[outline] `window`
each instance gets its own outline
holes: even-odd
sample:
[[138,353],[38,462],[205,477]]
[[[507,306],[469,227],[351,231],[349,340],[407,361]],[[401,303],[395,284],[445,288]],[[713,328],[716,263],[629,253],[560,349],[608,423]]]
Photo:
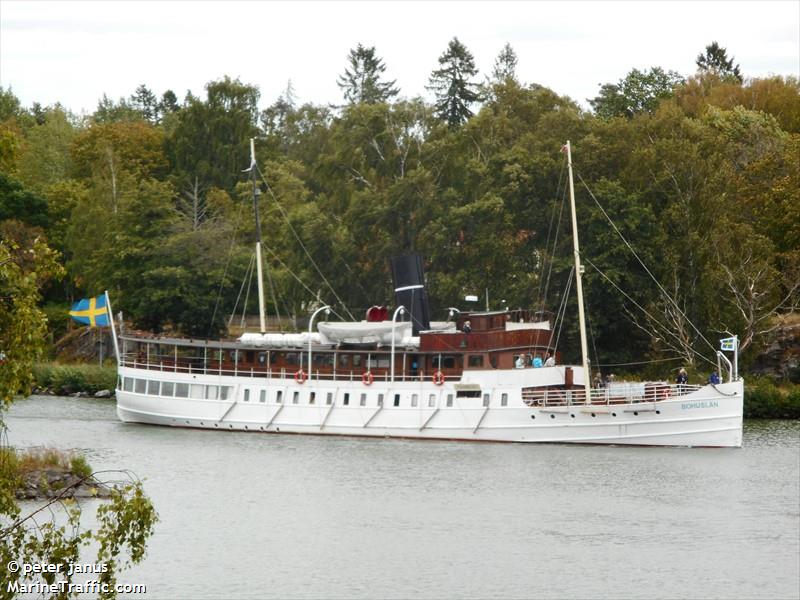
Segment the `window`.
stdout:
[[129,377],[125,377],[124,379],[123,386],[124,391],[128,392],[132,392],[133,391],[134,383],[134,379]]
[[400,405],[400,394],[395,394],[394,397],[394,405],[395,407],[399,407]]
[[453,356],[437,356],[432,359],[432,366],[437,369],[445,368],[448,369],[454,369],[456,366],[456,358]]
[[299,395],[300,395],[299,391],[294,391],[293,394],[292,404],[298,404],[299,400]]
[[230,394],[231,390],[231,386],[221,386],[219,390],[219,399],[222,400],[227,400]]
[[184,398],[188,397],[189,393],[189,384],[183,383],[177,383],[175,386],[175,396],[178,397]]
[[333,394],[332,392],[328,392],[326,396],[326,405],[331,405],[332,403],[333,398]]
[[345,354],[341,354],[340,356],[339,354],[339,367],[342,368],[346,368],[348,367],[350,363],[350,359],[349,355]]
[[266,401],[266,390],[261,390],[259,396],[259,402],[261,403],[265,403]]
[[502,393],[501,396],[501,406],[507,406],[508,404],[508,394],[506,393]]
[[309,394],[309,404],[315,404],[315,402],[316,392],[312,391]]
[[497,359],[496,355],[492,354],[490,356],[490,363],[492,367],[496,369],[497,367]]
[[483,395],[483,405],[484,407],[488,407],[490,402],[490,393],[489,395],[488,393]]
[[436,403],[436,395],[434,394],[430,394],[429,397],[428,406],[430,407],[434,407]]
[[194,399],[203,399],[205,396],[205,386],[197,384],[191,384],[190,389],[190,393],[191,391],[190,397]]
[[384,398],[384,394],[378,394],[377,401],[377,406],[382,407],[383,405]]
[[147,381],[142,379],[136,379],[135,382],[135,392],[140,394],[144,394],[146,391],[146,385]]
[[219,393],[219,386],[210,385],[206,387],[206,398],[212,400],[217,400]]
[[476,368],[483,367],[484,361],[484,357],[481,355],[470,355],[468,358],[468,366],[471,368]]
[[349,406],[349,393],[345,393],[343,399],[343,405],[347,406],[348,404]]
[[418,405],[418,394],[412,394],[411,399],[411,406],[413,407],[417,407]]
[[259,352],[258,355],[258,362],[261,366],[262,365],[266,364],[267,360],[267,353],[265,352]]
[[453,394],[449,394],[447,395],[446,406],[448,407],[452,407],[453,405]]
[[174,383],[170,382],[163,382],[161,386],[161,395],[163,396],[170,397],[174,396]]
[[282,398],[283,392],[282,390],[278,390],[276,394],[276,403],[282,403]]
[[461,390],[457,391],[457,396],[460,398],[481,398],[481,392],[478,388],[478,390]]
[[358,354],[352,356],[352,366],[357,367],[361,366],[362,362],[362,356]]
[[296,353],[286,353],[285,356],[286,363],[289,365],[297,365],[299,360],[298,358],[298,354]]
[[246,357],[245,361],[248,363],[253,363],[254,361],[254,352],[252,351],[246,351]]
[[245,389],[244,392],[244,399],[243,397],[244,402],[249,402],[250,396],[250,391],[249,389]]
[[367,393],[361,393],[360,400],[360,406],[366,406]]

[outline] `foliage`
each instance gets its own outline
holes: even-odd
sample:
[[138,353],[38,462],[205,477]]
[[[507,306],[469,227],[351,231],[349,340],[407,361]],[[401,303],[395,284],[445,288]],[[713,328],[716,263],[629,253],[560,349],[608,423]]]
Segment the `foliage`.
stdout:
[[336,82],[342,90],[346,101],[351,104],[371,104],[388,102],[399,93],[399,89],[394,86],[396,80],[382,82],[381,78],[386,68],[382,60],[376,55],[375,47],[365,47],[359,43],[355,49],[351,49],[348,55],[348,66]]
[[618,117],[624,117],[631,118],[635,115],[643,113],[653,113],[661,100],[672,96],[674,88],[683,82],[683,78],[677,73],[673,71],[665,72],[661,67],[653,67],[644,72],[635,69],[631,70],[626,76],[616,84],[606,84],[602,85],[598,96],[589,101],[598,116],[603,118]]
[[36,387],[43,389],[48,389],[59,395],[66,395],[77,392],[83,392],[91,394],[101,390],[113,390],[116,385],[116,367],[107,367],[94,364],[80,364],[62,365],[55,363],[36,363],[33,368],[33,374]]
[[726,49],[722,47],[715,40],[705,48],[705,52],[698,55],[696,59],[696,63],[699,70],[705,72],[710,72],[718,75],[725,79],[735,79],[742,83],[743,79],[738,64],[734,64],[734,57],[728,58]]
[[800,385],[794,384],[784,384],[781,388],[768,378],[760,378],[753,381],[749,381],[745,388],[744,418],[765,418],[800,419]]

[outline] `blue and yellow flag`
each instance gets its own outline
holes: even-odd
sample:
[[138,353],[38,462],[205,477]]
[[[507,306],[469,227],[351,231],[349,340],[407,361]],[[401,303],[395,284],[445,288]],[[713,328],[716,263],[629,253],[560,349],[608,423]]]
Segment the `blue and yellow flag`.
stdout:
[[90,299],[83,299],[73,305],[68,314],[76,321],[80,323],[91,327],[100,326],[109,326],[109,321],[106,306],[106,299],[104,294]]

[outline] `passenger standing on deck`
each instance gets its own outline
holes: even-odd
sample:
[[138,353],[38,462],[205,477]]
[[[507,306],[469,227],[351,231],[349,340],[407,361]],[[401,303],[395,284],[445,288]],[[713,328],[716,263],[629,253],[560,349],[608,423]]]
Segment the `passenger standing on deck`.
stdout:
[[688,382],[688,376],[685,368],[681,368],[678,373],[676,379],[676,383],[678,386],[678,394],[683,393],[683,388]]
[[708,383],[714,385],[718,385],[721,383],[719,375],[717,371],[718,370],[713,370],[710,376],[709,375]]
[[552,367],[556,366],[555,358],[552,356],[551,352],[548,351],[546,354],[546,359],[544,363],[544,367]]
[[533,363],[533,367],[536,368],[540,368],[544,365],[541,358],[538,354],[534,356]]
[[466,333],[470,333],[471,331],[471,324],[470,320],[466,320],[463,325],[463,332]]
[[519,369],[523,369],[524,367],[524,363],[522,355],[519,355],[516,360],[515,363],[515,368]]

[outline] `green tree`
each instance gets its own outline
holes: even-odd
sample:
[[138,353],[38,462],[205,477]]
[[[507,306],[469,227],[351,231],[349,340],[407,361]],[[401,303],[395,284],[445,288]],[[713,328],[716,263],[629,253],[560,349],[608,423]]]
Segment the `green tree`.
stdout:
[[21,105],[19,100],[13,92],[11,87],[6,88],[0,85],[0,122],[16,117],[20,114],[21,109]]
[[0,172],[0,220],[15,219],[33,226],[47,227],[49,221],[47,211],[47,203],[45,199],[26,188],[18,181]]
[[129,103],[130,107],[139,112],[142,118],[152,123],[156,123],[160,121],[161,113],[161,107],[157,97],[145,84],[140,84],[129,98]]
[[397,80],[387,81],[381,81],[386,68],[382,60],[376,55],[375,47],[365,47],[359,43],[355,49],[351,49],[348,56],[348,66],[343,74],[338,78],[337,83],[342,90],[346,101],[351,104],[367,103],[371,104],[388,102],[399,93],[399,89],[393,86]]
[[724,79],[728,78],[732,78],[741,83],[744,80],[741,74],[739,65],[734,63],[734,57],[728,58],[727,50],[719,45],[715,40],[712,43],[706,46],[704,53],[700,53],[696,59],[696,65],[701,72],[710,72],[718,75]]
[[661,100],[671,97],[676,86],[683,82],[683,77],[673,71],[665,71],[660,67],[653,67],[646,71],[632,70],[621,80],[616,84],[606,84],[602,85],[598,96],[589,101],[597,116],[604,118],[617,117],[626,117],[630,118],[637,114],[646,113],[653,113]]
[[440,118],[452,128],[457,127],[474,114],[469,107],[474,103],[480,100],[479,85],[469,79],[478,73],[473,56],[456,37],[449,42],[447,50],[438,58],[440,68],[433,71],[430,77],[428,89],[432,90],[436,96],[435,110]]

